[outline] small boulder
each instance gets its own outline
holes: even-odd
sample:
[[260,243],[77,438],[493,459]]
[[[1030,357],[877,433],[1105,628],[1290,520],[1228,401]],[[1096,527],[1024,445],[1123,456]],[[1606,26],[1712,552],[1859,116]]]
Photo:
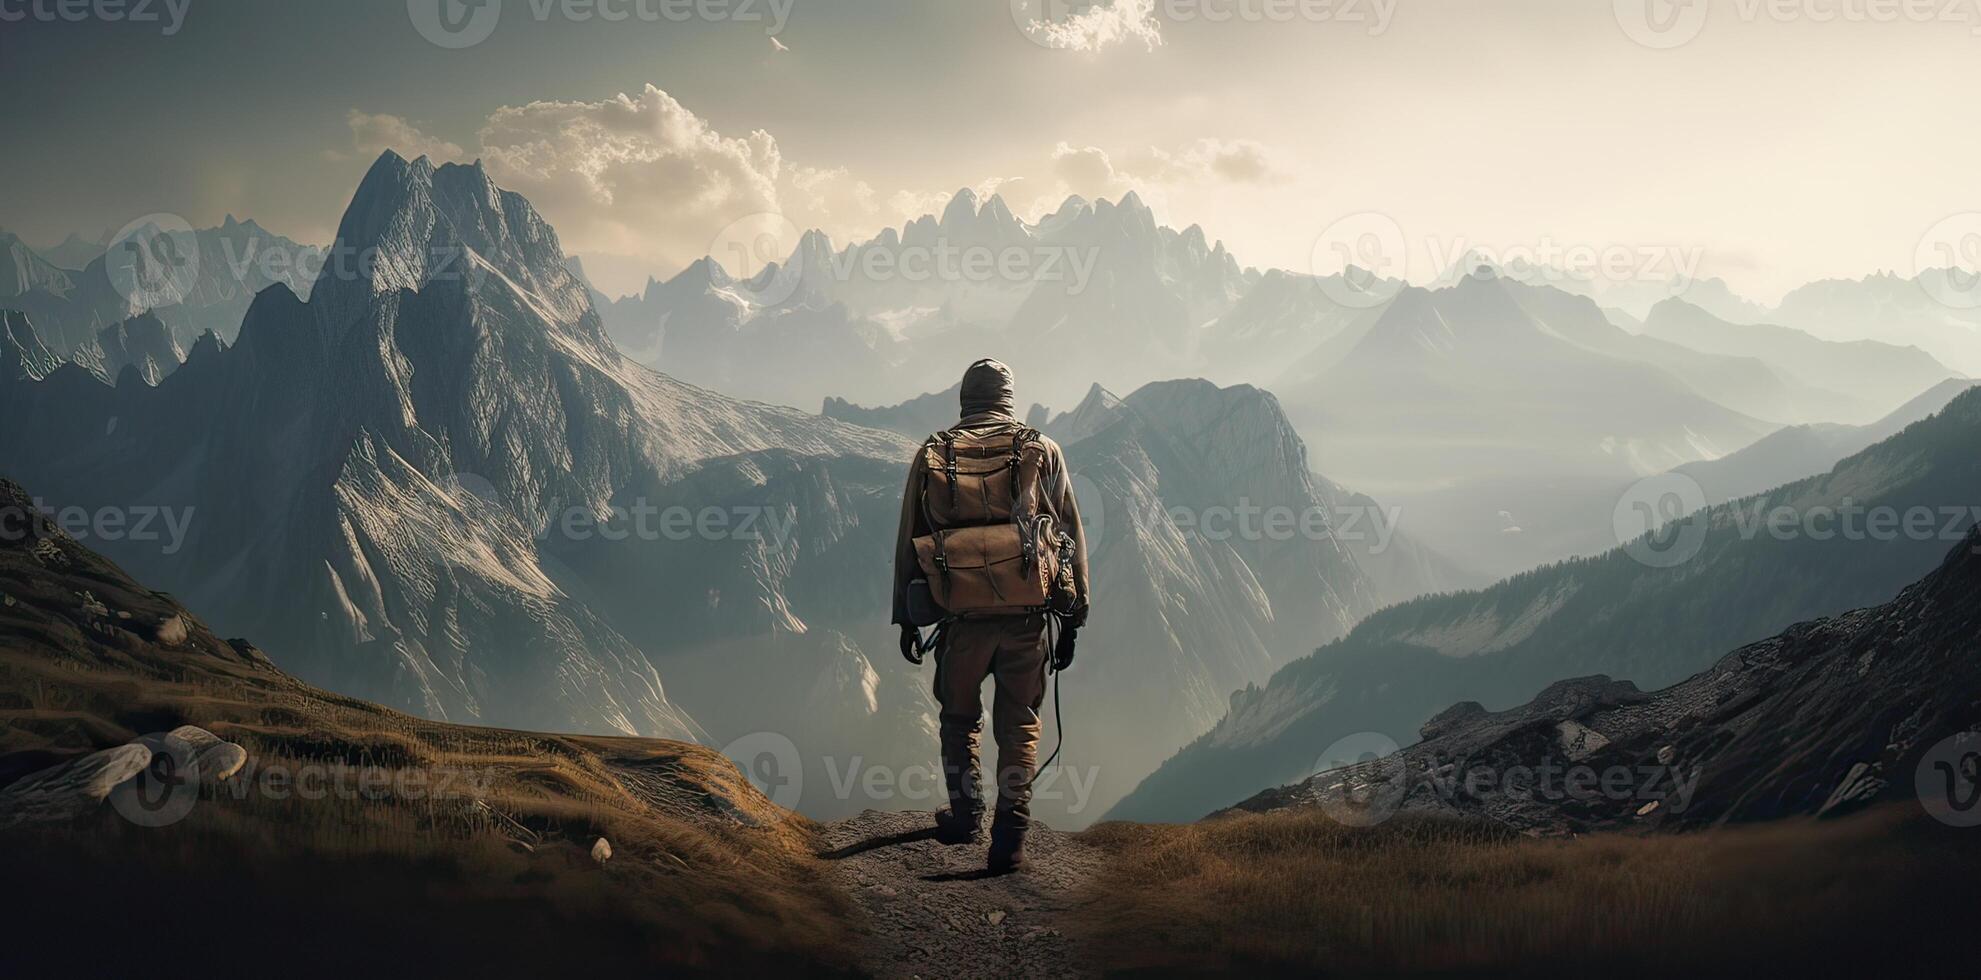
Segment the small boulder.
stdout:
[[145,746],[156,756],[168,756],[180,767],[192,766],[202,784],[210,784],[224,781],[239,773],[248,759],[248,753],[241,745],[223,740],[209,731],[197,726],[183,725],[163,734],[155,733],[142,736],[133,743]]
[[1007,913],[1001,910],[997,910],[987,914],[987,920],[991,926],[995,926],[1000,925],[1006,917]]
[[188,626],[183,616],[176,613],[164,618],[158,625],[153,636],[154,642],[167,647],[175,647],[185,643],[189,635]]
[[591,858],[602,867],[614,854],[608,840],[600,836],[590,850]]

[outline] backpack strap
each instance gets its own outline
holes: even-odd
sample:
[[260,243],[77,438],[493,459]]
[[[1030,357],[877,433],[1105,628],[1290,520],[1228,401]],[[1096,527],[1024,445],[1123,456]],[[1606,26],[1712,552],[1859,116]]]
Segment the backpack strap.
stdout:
[[957,489],[958,469],[956,459],[955,437],[952,430],[946,430],[936,435],[940,439],[944,462],[944,469],[948,482],[950,502],[953,509],[957,502]]

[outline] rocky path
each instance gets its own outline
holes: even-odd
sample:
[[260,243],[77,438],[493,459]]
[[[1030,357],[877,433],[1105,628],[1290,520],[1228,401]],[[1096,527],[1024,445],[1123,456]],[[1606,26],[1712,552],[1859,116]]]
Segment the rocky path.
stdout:
[[1074,895],[1100,865],[1100,853],[1074,836],[1040,828],[1027,841],[1028,867],[1010,875],[991,876],[984,870],[984,845],[947,847],[933,840],[931,814],[869,812],[826,826],[826,861],[837,883],[855,897],[867,915],[872,936],[865,942],[867,971],[881,977],[1056,977],[1093,975],[1063,931],[1062,914],[1071,909]]

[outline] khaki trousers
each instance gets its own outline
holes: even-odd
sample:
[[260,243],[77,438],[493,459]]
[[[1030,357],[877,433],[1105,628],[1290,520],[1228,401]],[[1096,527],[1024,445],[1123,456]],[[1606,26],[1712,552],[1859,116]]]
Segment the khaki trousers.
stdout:
[[1028,826],[1032,781],[1041,729],[1040,709],[1046,693],[1048,650],[1044,615],[966,618],[948,624],[942,646],[936,653],[935,695],[940,707],[940,744],[950,804],[957,815],[982,813],[978,748],[983,716],[982,683],[987,676],[994,679],[994,696],[991,713],[992,735],[998,749],[996,824],[1022,830]]

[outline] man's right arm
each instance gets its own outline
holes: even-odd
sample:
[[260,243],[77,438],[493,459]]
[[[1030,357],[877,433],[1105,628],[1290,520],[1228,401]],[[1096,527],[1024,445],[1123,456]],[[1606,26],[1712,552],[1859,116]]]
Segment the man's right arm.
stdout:
[[910,465],[902,499],[895,554],[892,602],[892,623],[896,625],[912,625],[907,602],[909,583],[921,573],[913,542],[915,538],[928,534],[920,499],[925,476],[925,456],[918,448]]

